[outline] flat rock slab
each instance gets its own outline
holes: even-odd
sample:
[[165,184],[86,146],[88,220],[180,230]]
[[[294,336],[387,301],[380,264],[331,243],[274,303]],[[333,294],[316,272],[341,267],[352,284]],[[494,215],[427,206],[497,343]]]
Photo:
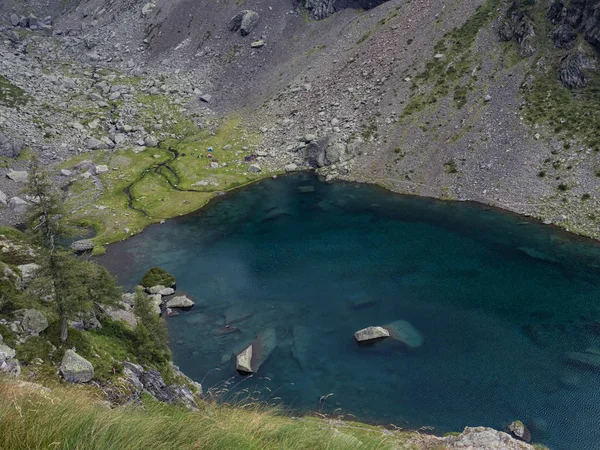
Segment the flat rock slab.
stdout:
[[6,175],[8,178],[18,183],[23,183],[27,182],[28,178],[28,173],[25,171],[18,171],[10,170]]
[[386,338],[390,336],[389,331],[382,327],[378,326],[371,326],[360,330],[354,333],[355,339],[359,342],[364,342],[376,340]]
[[239,353],[236,358],[236,367],[238,371],[246,373],[256,373],[273,352],[277,346],[277,339],[275,330],[270,328],[266,330],[255,338],[252,342]]
[[237,355],[236,360],[236,369],[241,372],[249,373],[253,373],[252,365],[253,349],[252,343]]

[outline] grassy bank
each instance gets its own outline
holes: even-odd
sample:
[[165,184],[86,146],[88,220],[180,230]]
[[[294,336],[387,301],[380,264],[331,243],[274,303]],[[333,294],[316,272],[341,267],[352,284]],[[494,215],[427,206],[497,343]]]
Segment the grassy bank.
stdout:
[[128,450],[179,449],[257,449],[362,449],[423,448],[410,442],[419,435],[413,432],[392,432],[362,424],[327,420],[320,418],[292,418],[264,405],[250,405],[244,408],[223,404],[203,403],[197,412],[146,400],[144,407],[123,407],[111,409],[100,402],[100,397],[89,388],[59,387],[46,392],[27,384],[4,380],[0,384],[0,448],[7,450],[42,449]]

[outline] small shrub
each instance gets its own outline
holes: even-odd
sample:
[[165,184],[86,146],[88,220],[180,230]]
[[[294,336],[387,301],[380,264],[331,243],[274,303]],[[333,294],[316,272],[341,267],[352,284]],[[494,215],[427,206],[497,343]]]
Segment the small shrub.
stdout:
[[158,285],[169,287],[175,285],[175,277],[167,272],[163,269],[159,267],[153,267],[146,272],[140,284],[145,287],[152,287]]
[[568,184],[564,183],[560,183],[562,184],[559,184],[558,189],[559,190],[563,192],[564,192],[570,189],[569,188]]

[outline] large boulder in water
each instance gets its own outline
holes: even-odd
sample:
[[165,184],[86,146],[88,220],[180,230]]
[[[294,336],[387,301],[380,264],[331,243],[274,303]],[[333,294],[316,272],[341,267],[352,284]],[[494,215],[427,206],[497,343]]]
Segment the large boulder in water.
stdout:
[[413,327],[410,323],[404,320],[398,320],[383,327],[388,331],[390,336],[395,339],[402,342],[411,348],[421,347],[423,341],[423,337],[418,330]]
[[354,333],[355,339],[359,342],[366,342],[371,341],[378,340],[389,337],[390,335],[389,331],[382,327],[378,326],[371,326],[360,330]]
[[168,308],[190,308],[194,306],[194,302],[186,296],[184,295],[179,295],[181,296],[176,296],[167,301],[166,306]]
[[259,335],[246,347],[236,356],[236,369],[241,372],[248,373],[256,373],[262,365],[266,361],[277,346],[277,341],[276,334],[274,329],[268,329]]
[[85,383],[90,381],[94,376],[94,369],[92,364],[73,350],[71,349],[66,351],[61,363],[59,370],[62,375],[67,381],[75,383]]

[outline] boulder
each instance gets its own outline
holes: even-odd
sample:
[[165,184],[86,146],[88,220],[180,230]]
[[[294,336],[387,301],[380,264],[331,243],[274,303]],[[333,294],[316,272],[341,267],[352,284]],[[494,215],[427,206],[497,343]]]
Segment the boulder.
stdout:
[[251,44],[251,48],[260,48],[265,46],[265,41],[261,39],[259,40],[253,41]]
[[6,194],[4,192],[0,191],[0,204],[7,206],[8,202],[8,198]]
[[146,136],[144,140],[144,145],[147,147],[157,147],[158,145],[158,140],[152,136]]
[[95,166],[95,172],[96,174],[100,174],[108,172],[109,170],[107,165],[99,165]]
[[25,171],[15,171],[11,169],[7,174],[6,176],[10,179],[18,183],[23,183],[27,182],[28,178],[28,173]]
[[259,20],[259,16],[256,12],[249,10],[243,10],[230,19],[227,26],[230,31],[235,32],[240,31],[241,36],[246,36],[252,32],[256,26]]
[[170,287],[165,287],[158,292],[161,296],[169,296],[174,294],[175,291],[176,290]]
[[72,250],[78,253],[88,251],[93,249],[94,247],[94,242],[88,239],[83,239],[73,242],[70,246],[71,250]]
[[413,348],[420,347],[423,342],[423,338],[419,331],[414,328],[410,323],[404,320],[399,320],[383,327],[389,332],[391,337],[406,344],[408,347]]
[[200,101],[204,102],[205,103],[210,103],[212,100],[212,95],[210,94],[204,94],[199,97]]
[[136,293],[125,293],[123,294],[122,295],[122,302],[131,306],[134,306],[135,304]]
[[508,433],[517,439],[526,442],[531,442],[531,434],[529,430],[522,421],[517,420],[511,423],[504,431]]
[[355,339],[359,342],[363,342],[376,340],[385,338],[390,336],[390,333],[385,328],[378,326],[371,326],[360,330],[354,333]]
[[291,172],[296,171],[298,167],[296,164],[292,163],[284,165],[284,168],[286,172]]
[[236,360],[236,369],[241,372],[249,373],[253,373],[252,366],[252,359],[253,351],[252,344],[250,344],[237,355]]
[[517,440],[506,433],[485,427],[466,427],[463,432],[455,436],[449,436],[439,439],[443,444],[444,448],[451,450],[457,449],[466,450],[470,449],[477,450],[534,450],[533,446]]
[[66,351],[59,368],[60,373],[65,379],[67,381],[74,383],[88,383],[94,376],[94,369],[92,364],[84,358],[76,353],[72,348]]
[[585,87],[589,80],[586,74],[587,71],[596,67],[594,61],[587,56],[583,51],[577,51],[562,58],[559,64],[559,79],[564,86],[570,89],[576,89]]
[[155,294],[159,294],[161,290],[165,289],[165,286],[161,285],[156,285],[146,289],[146,291],[150,294],[154,295]]
[[26,264],[17,266],[21,273],[21,277],[23,286],[25,287],[35,278],[37,273],[41,267],[40,265],[33,263]]
[[194,306],[194,302],[186,296],[182,295],[183,296],[176,296],[167,301],[166,306],[166,307],[171,308],[190,308]]
[[25,212],[28,206],[28,203],[24,200],[19,197],[14,197],[9,200],[8,205],[12,210],[18,213],[22,213]]
[[0,132],[0,156],[11,158],[16,158],[20,156],[21,150],[25,147],[25,143],[20,139],[14,139],[9,137],[5,135]]
[[317,140],[311,140],[307,145],[305,150],[306,154],[306,158],[311,167],[318,168],[326,166],[325,155],[325,147],[326,149],[328,138],[321,138]]
[[10,17],[10,21],[12,26],[15,27],[19,26],[20,22],[20,21],[19,17],[15,14],[13,12]]
[[261,172],[262,169],[261,168],[258,164],[252,164],[248,166],[248,171],[252,173],[257,173]]
[[275,330],[271,328],[260,334],[246,347],[236,356],[236,367],[238,371],[245,373],[256,373],[273,352],[277,346],[277,339]]
[[48,322],[45,316],[40,311],[33,309],[29,309],[24,311],[23,312],[23,317],[21,321],[21,325],[26,332],[33,336],[37,336],[48,327]]
[[107,145],[102,141],[95,138],[90,138],[87,143],[87,148],[91,150],[96,150],[103,149],[107,148]]
[[6,344],[0,343],[0,362],[4,362],[4,361],[9,359],[14,358],[15,354],[16,354],[15,350],[10,347]]

